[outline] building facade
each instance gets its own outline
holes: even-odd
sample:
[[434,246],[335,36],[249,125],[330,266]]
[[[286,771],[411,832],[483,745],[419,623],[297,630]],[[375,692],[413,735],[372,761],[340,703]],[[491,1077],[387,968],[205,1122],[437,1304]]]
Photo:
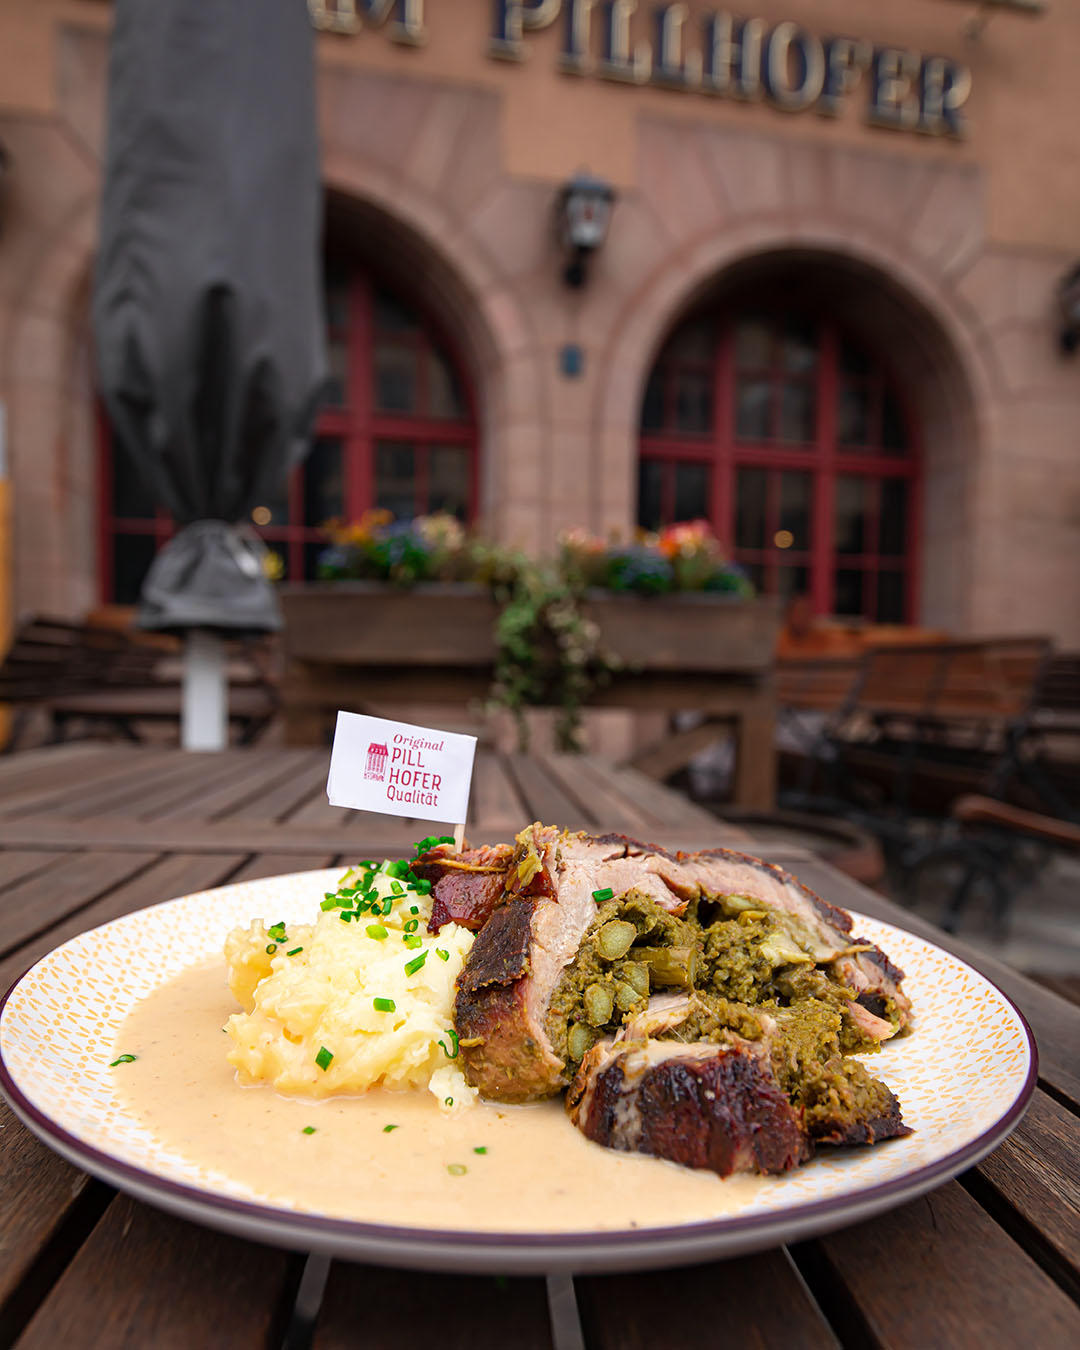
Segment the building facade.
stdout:
[[[1064,351],[1061,289],[1080,253],[1080,142],[1074,89],[1080,6],[1052,0],[1038,13],[936,0],[881,7],[850,0],[746,0],[736,13],[712,5],[554,0],[315,0],[326,211],[327,316],[334,381],[311,459],[254,521],[294,579],[313,575],[321,521],[384,505],[400,516],[450,509],[501,539],[540,552],[568,527],[604,534],[705,516],[764,591],[807,595],[816,611],[924,623],[962,633],[1048,632],[1067,644],[1080,642],[1080,358]],[[152,552],[172,528],[143,498],[98,410],[88,327],[102,156],[109,5],[101,0],[0,0],[0,388],[13,501],[16,610],[75,615],[105,601],[132,599]],[[571,286],[558,215],[565,185],[584,170],[615,190],[607,236]]]

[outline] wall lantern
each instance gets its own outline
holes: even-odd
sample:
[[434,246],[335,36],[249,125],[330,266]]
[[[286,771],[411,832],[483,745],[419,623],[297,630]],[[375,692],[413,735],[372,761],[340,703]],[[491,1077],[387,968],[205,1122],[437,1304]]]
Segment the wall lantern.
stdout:
[[1059,336],[1061,348],[1065,354],[1073,354],[1080,345],[1080,262],[1068,271],[1060,282],[1058,288],[1058,300],[1061,324]]
[[579,289],[584,283],[586,274],[586,259],[602,245],[606,237],[616,193],[608,182],[579,171],[560,190],[557,201],[557,220],[560,242],[569,257],[563,275],[566,285]]

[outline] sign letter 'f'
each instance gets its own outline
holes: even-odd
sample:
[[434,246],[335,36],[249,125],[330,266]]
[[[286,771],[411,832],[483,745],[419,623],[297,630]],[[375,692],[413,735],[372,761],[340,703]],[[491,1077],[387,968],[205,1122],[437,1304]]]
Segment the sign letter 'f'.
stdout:
[[559,16],[562,0],[494,0],[494,23],[488,53],[498,58],[521,61],[525,56],[523,32],[538,30],[548,26]]

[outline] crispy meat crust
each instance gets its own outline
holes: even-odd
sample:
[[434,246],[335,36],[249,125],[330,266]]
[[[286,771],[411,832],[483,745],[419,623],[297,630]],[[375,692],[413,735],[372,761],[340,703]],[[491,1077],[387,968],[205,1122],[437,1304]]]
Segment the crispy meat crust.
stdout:
[[[725,1178],[738,1170],[777,1174],[791,1169],[811,1154],[797,1115],[760,1056],[741,1048],[720,1047],[707,1059],[687,1059],[675,1054],[627,1080],[621,1056],[598,1073],[584,1112],[575,1122],[591,1140],[610,1147],[647,1153],[690,1167],[710,1170]],[[584,1094],[584,1086],[576,1083],[567,1100],[572,1117]]]

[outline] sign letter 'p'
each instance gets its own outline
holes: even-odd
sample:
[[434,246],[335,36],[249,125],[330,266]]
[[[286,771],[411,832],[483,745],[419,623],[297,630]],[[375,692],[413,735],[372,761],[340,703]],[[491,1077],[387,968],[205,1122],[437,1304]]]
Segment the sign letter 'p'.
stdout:
[[523,40],[524,31],[538,30],[548,26],[559,16],[562,0],[494,0],[494,23],[489,48],[490,55],[498,58],[519,61],[524,59],[525,52]]

